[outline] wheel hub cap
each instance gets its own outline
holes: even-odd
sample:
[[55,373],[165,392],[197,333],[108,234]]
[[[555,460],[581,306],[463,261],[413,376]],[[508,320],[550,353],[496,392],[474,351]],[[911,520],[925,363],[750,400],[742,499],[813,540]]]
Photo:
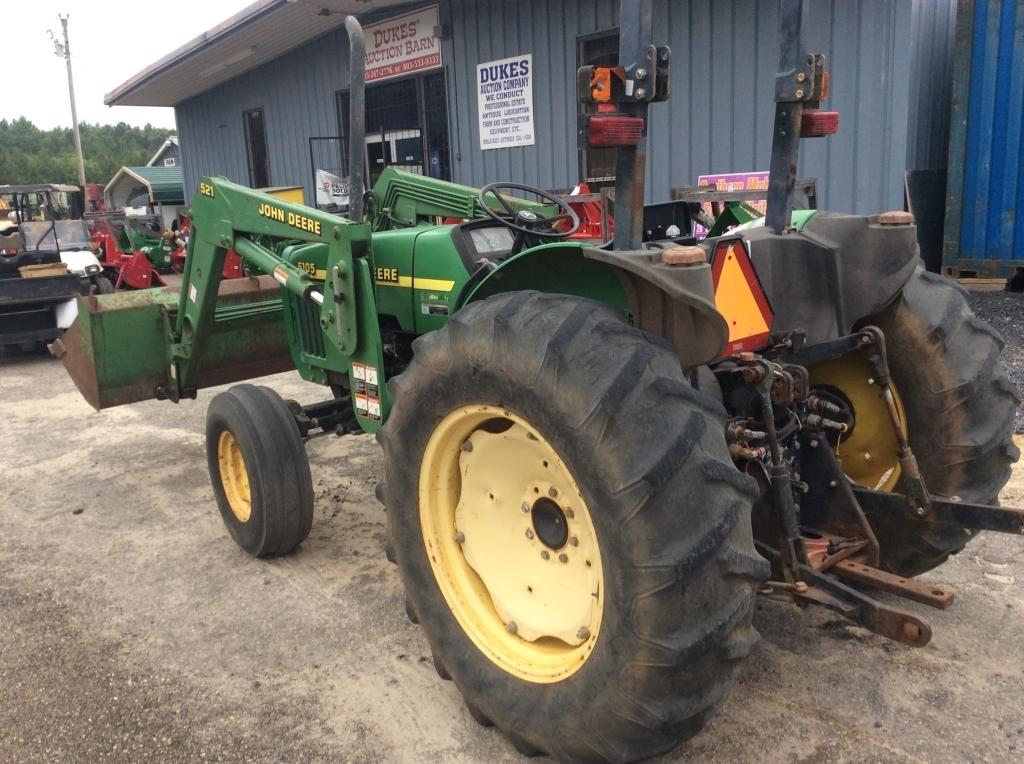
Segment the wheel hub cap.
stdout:
[[230,509],[240,523],[248,522],[252,512],[250,489],[247,471],[241,451],[235,438],[230,431],[225,430],[220,433],[218,440],[218,459],[221,481]]
[[421,525],[430,562],[440,587],[456,619],[481,650],[505,670],[535,682],[556,682],[578,669],[590,654],[599,632],[603,602],[603,578],[597,536],[587,505],[566,465],[546,440],[522,418],[494,406],[473,406],[452,413],[436,427],[425,452],[421,478]]
[[568,522],[560,506],[549,498],[541,498],[534,503],[531,513],[533,527],[537,538],[550,549],[556,551],[562,549],[568,541]]
[[[875,490],[892,491],[901,477],[898,456],[898,444],[881,390],[872,378],[872,367],[863,353],[855,353],[812,367],[810,371],[812,389],[823,388],[823,396],[850,410],[847,423],[852,425],[850,431],[838,436],[836,452],[844,473],[857,484]],[[901,397],[893,384],[892,389],[904,435],[907,435],[906,416]]]

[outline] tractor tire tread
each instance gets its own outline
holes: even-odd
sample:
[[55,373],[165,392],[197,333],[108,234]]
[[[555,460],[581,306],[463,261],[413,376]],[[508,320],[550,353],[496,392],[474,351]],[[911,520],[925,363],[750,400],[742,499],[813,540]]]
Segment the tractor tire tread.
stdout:
[[[998,359],[1004,342],[994,329],[971,312],[965,289],[945,278],[919,268],[897,298],[884,312],[863,322],[879,326],[886,334],[890,368],[897,387],[904,392],[903,399],[908,418],[910,440],[929,490],[938,496],[957,496],[968,502],[994,503],[1020,453],[1011,438],[1014,414],[1020,399]],[[921,525],[872,516],[871,520],[880,542],[883,568],[906,578],[931,570],[964,548],[973,535],[956,524]]]
[[[312,525],[314,498],[310,468],[300,433],[286,402],[273,389],[241,383],[214,397],[207,411],[206,443],[209,471],[220,511],[231,535],[244,550],[257,557],[284,555],[291,551],[308,536]],[[232,431],[242,450],[249,477],[253,508],[252,526],[239,523],[232,513],[220,485],[217,444],[220,432],[226,428]]]
[[[666,752],[698,730],[732,684],[737,664],[754,646],[758,635],[751,623],[756,585],[768,576],[768,563],[755,552],[749,517],[756,483],[736,470],[725,448],[723,406],[687,385],[674,351],[663,341],[626,324],[619,313],[602,304],[563,295],[519,291],[492,297],[459,310],[443,329],[418,338],[413,344],[415,356],[395,388],[402,392],[383,431],[389,525],[407,593],[416,601],[433,652],[453,658],[446,665],[469,706],[495,724],[520,751],[544,752],[561,761],[629,762]],[[418,455],[413,448],[390,449],[390,442],[408,444],[441,383],[459,366],[473,370],[474,379],[511,378],[524,380],[524,386],[549,403],[577,439],[589,444],[593,460],[601,464],[598,477],[620,535],[624,561],[631,571],[621,607],[629,624],[614,672],[589,685],[585,667],[562,683],[589,698],[585,707],[539,722],[530,701],[529,685],[499,671],[507,683],[479,675],[493,666],[459,630],[462,646],[435,625],[452,618],[425,561],[409,564],[424,546],[409,516],[417,513]],[[677,435],[651,438],[652,429]],[[627,708],[646,708],[649,712],[623,713]]]

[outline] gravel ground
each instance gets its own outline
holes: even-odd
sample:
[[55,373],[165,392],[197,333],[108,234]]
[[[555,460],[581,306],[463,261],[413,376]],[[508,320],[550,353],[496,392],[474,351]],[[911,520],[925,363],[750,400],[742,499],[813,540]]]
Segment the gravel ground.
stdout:
[[[405,619],[399,576],[382,555],[386,516],[372,495],[382,467],[379,449],[371,436],[315,439],[308,446],[317,501],[313,532],[292,556],[268,561],[251,560],[231,542],[217,514],[205,466],[202,429],[211,390],[178,405],[154,401],[95,413],[82,401],[59,364],[42,354],[0,358],[0,437],[4,474],[0,487],[0,762],[162,761],[523,762],[502,735],[474,724],[453,684],[437,679],[422,631]],[[1024,631],[1024,558],[1019,538],[986,532],[927,579],[956,593],[954,606],[941,612],[881,595],[880,599],[912,611],[933,625],[934,639],[918,650],[892,643],[819,610],[760,600],[754,620],[763,640],[742,668],[737,687],[704,731],[663,762],[907,762],[1024,762],[1024,672],[1019,638]],[[990,321],[1016,327],[1016,373],[1020,372],[1020,298],[987,292],[978,300]],[[283,394],[309,403],[321,393],[291,373],[261,380]],[[1024,506],[1024,462],[1000,497],[1006,505]]]
[[[970,302],[975,313],[994,327],[1002,336],[1006,344],[1002,356],[1002,360],[1012,381],[1020,392],[1024,393],[1024,293],[1013,293],[1002,291],[976,291],[970,293]],[[1024,433],[1024,401],[1018,408],[1015,427],[1016,433]]]

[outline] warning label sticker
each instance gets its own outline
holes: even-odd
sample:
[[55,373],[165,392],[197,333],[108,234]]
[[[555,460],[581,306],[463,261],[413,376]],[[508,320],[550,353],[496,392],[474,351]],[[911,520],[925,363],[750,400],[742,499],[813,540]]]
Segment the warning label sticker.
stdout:
[[377,401],[377,419],[380,415],[379,410],[379,383],[378,368],[357,362],[352,364],[353,390],[355,394],[366,396]]
[[354,394],[354,402],[357,415],[359,415],[377,420],[381,419],[381,400],[377,397],[360,394]]
[[381,403],[379,398],[371,397],[368,400],[368,415],[370,418],[379,420],[381,417]]

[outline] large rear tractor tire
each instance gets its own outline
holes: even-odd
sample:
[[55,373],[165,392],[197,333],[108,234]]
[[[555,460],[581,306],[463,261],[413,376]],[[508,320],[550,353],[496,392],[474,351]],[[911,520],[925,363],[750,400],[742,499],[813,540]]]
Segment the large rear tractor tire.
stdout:
[[[909,440],[930,493],[980,503],[994,503],[1019,454],[1011,436],[1018,395],[999,362],[1003,341],[990,326],[973,315],[962,289],[948,280],[919,268],[896,300],[881,313],[861,323],[880,327],[885,335],[889,365]],[[913,577],[936,567],[967,544],[973,535],[957,524],[933,523],[872,513],[868,518],[880,542],[881,567],[900,576]],[[873,478],[859,481],[868,487],[892,491],[899,479],[898,471],[882,473],[885,464],[896,464],[895,440],[876,389],[872,388],[872,416],[858,416],[853,435],[863,444],[840,443],[840,455],[845,471],[856,479],[860,470]],[[866,364],[860,373],[846,369],[845,378],[863,382],[845,391],[850,399],[867,400],[864,383],[870,375]],[[828,369],[812,369],[812,383],[836,380],[839,361],[831,363]],[[865,460],[873,454],[874,461],[869,468]]]
[[401,573],[410,618],[423,627],[441,677],[453,679],[478,723],[497,726],[522,753],[544,753],[563,761],[632,761],[665,752],[698,730],[731,687],[738,664],[758,639],[751,622],[756,585],[768,575],[768,563],[754,551],[749,514],[757,486],[731,464],[724,436],[724,409],[686,383],[673,349],[658,338],[626,325],[620,313],[590,299],[517,291],[492,297],[458,311],[444,328],[416,340],[412,364],[392,382],[395,406],[378,436],[384,451],[390,546]]
[[311,530],[314,500],[310,469],[300,432],[288,405],[274,390],[243,383],[213,397],[207,412],[206,441],[208,467],[220,513],[230,534],[242,549],[256,557],[288,554],[305,539]]

